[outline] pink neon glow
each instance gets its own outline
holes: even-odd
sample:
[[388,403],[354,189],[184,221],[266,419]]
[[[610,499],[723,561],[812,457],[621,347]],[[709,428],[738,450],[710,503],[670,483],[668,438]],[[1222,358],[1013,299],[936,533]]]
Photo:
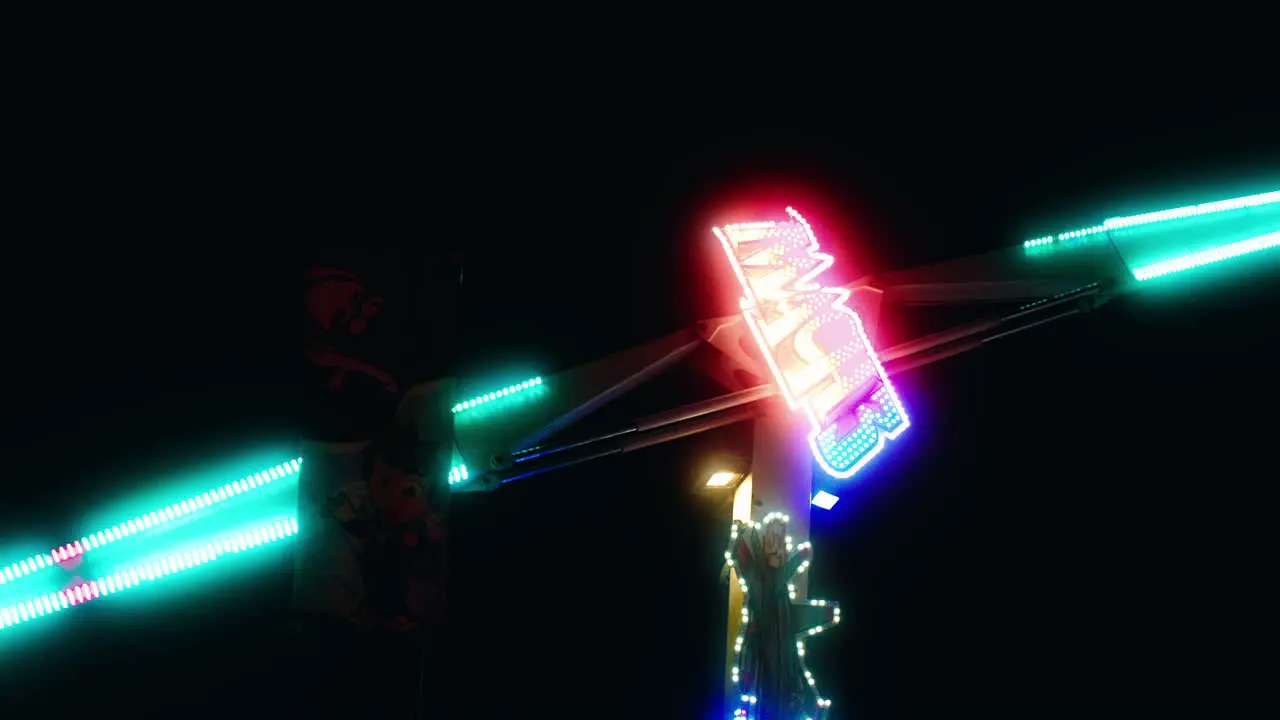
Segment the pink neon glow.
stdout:
[[740,307],[791,409],[804,411],[813,426],[808,438],[815,457],[825,471],[837,478],[849,478],[880,452],[886,441],[897,437],[910,426],[908,418],[866,334],[858,315],[845,305],[849,290],[823,287],[816,278],[833,264],[833,257],[822,252],[810,226],[798,212],[788,206],[789,222],[754,222],[714,228],[744,292]]

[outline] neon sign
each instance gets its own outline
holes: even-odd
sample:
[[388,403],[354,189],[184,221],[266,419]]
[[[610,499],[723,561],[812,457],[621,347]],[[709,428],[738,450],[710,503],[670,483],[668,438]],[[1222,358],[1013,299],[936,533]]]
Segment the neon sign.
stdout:
[[816,278],[834,263],[832,256],[819,252],[819,244],[808,223],[791,207],[786,208],[790,221],[745,223],[712,229],[720,240],[744,291],[739,306],[791,409],[805,412],[813,428],[807,437],[815,458],[826,472],[837,478],[850,478],[878,454],[888,440],[895,439],[910,426],[909,419],[873,349],[857,314],[844,305],[850,291],[823,287]]

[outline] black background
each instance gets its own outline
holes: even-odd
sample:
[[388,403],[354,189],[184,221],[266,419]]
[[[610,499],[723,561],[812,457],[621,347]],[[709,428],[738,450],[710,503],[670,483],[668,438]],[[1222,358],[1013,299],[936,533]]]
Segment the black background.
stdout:
[[[87,68],[51,103],[24,104],[8,167],[6,399],[3,536],[62,538],[77,528],[81,511],[126,493],[139,478],[202,457],[233,457],[240,446],[293,439],[298,421],[301,269],[321,247],[358,246],[411,284],[414,265],[458,247],[467,255],[458,362],[479,372],[520,362],[554,371],[733,309],[731,296],[716,292],[705,229],[735,205],[776,199],[801,205],[833,231],[841,265],[880,271],[997,248],[1129,209],[1160,209],[1280,178],[1272,107],[1219,89],[1197,103],[1093,101],[1074,85],[1031,94],[1020,80],[986,77],[983,91],[945,79],[816,93],[760,81],[756,104],[715,100],[723,87],[630,89],[621,80],[525,78],[475,94],[370,90],[357,81],[337,83],[307,105],[261,103],[272,91],[214,88],[203,71],[177,87],[163,75],[109,85]],[[913,373],[906,382],[916,426],[907,442],[814,521],[813,594],[843,601],[851,622],[811,645],[810,665],[840,717],[1239,716],[1271,699],[1265,660],[1275,643],[1273,483],[1275,301],[1270,281],[1187,287],[1185,298],[1119,299],[1096,313]],[[441,717],[710,717],[719,678],[724,588],[716,583],[727,520],[687,495],[697,457],[732,430],[457,499],[448,694],[434,710]],[[88,606],[37,642],[0,648],[0,707],[42,716],[121,707],[136,717],[169,716],[182,701],[217,714],[289,709],[301,694],[374,690],[318,687],[294,669],[300,651],[279,631],[288,594],[286,553],[205,596],[141,613]],[[640,405],[685,403],[695,380],[664,379]],[[404,329],[428,350],[438,340],[421,320]]]

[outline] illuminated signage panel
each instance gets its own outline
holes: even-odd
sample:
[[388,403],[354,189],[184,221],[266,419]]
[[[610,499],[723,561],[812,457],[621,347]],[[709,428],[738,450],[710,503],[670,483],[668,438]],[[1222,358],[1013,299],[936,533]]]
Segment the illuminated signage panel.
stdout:
[[744,291],[739,305],[791,409],[804,412],[813,427],[808,437],[814,456],[825,471],[837,478],[850,478],[886,445],[909,427],[908,418],[875,353],[857,314],[844,305],[850,291],[823,287],[817,277],[834,263],[832,257],[823,253],[808,223],[793,208],[787,208],[789,221],[744,223],[712,229],[720,240]]

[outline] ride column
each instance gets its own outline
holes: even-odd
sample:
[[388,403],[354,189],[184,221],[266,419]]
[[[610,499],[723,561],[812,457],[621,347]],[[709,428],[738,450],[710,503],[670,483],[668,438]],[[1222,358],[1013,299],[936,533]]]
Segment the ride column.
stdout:
[[[770,400],[768,409],[754,421],[754,442],[751,472],[739,485],[735,491],[731,521],[761,519],[767,512],[782,512],[789,516],[788,533],[796,545],[809,541],[812,488],[813,459],[807,440],[809,425],[805,415],[791,412],[782,400]],[[735,657],[735,645],[740,632],[744,595],[739,586],[735,571],[732,566],[729,586],[725,682],[726,698],[733,699],[734,689],[731,670]],[[795,600],[807,598],[807,573],[794,577]]]

